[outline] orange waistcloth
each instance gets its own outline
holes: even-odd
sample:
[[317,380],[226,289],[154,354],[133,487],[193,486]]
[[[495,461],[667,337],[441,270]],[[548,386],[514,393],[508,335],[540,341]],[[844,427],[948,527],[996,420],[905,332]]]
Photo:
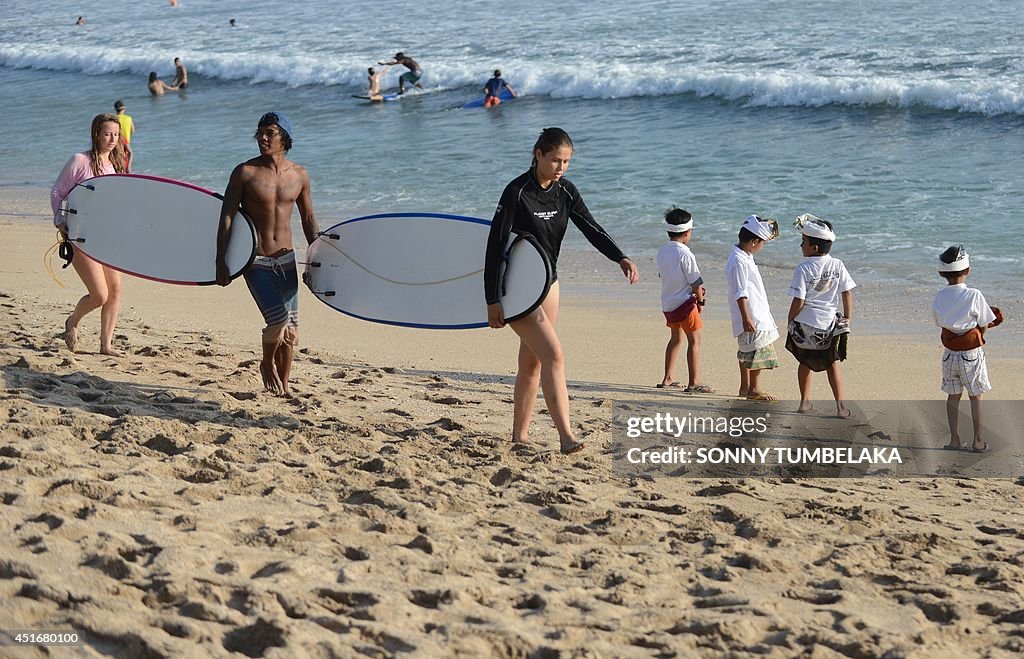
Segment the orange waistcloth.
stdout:
[[663,312],[666,319],[666,327],[675,328],[681,329],[684,333],[690,333],[695,332],[703,327],[703,323],[700,314],[700,307],[696,305],[696,299],[691,297],[679,307],[669,312]]

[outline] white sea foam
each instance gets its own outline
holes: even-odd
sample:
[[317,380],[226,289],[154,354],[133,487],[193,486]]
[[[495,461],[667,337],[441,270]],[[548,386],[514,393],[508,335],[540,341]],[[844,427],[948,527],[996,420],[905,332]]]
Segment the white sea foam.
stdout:
[[[938,79],[923,71],[872,75],[788,70],[750,63],[743,66],[715,64],[694,65],[622,63],[606,64],[514,61],[505,64],[506,77],[521,93],[562,98],[608,99],[689,94],[764,107],[880,106],[927,109],[989,115],[1011,114],[1024,115],[1024,86],[1015,79],[970,78]],[[366,58],[348,54],[326,58],[307,55],[184,52],[192,74],[222,80],[277,83],[295,87],[309,85],[363,87],[366,81]],[[46,48],[23,44],[0,45],[0,66],[92,74],[126,73],[143,75],[155,70],[161,75],[171,75],[170,61],[182,51],[148,51],[90,46]],[[424,83],[430,87],[454,88],[480,85],[491,73],[472,60],[453,59],[426,62]],[[387,75],[397,78],[400,67]]]

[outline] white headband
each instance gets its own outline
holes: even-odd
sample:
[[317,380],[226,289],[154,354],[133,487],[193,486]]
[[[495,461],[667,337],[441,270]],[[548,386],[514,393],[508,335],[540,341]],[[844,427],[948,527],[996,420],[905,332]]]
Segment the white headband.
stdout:
[[779,235],[778,228],[778,223],[774,220],[769,218],[763,219],[755,214],[748,217],[742,226],[762,240],[769,241],[773,240]]
[[940,256],[938,271],[941,272],[960,272],[970,268],[970,258],[961,244],[959,247],[959,252],[955,260],[951,263],[945,263]]
[[823,220],[809,213],[805,213],[797,217],[794,222],[794,227],[800,229],[802,234],[810,237],[822,239],[829,241],[836,241],[836,236],[834,231],[825,224]]
[[693,225],[693,220],[691,216],[691,219],[685,223],[681,224],[674,224],[666,223],[666,229],[669,233],[678,234],[683,233],[692,229]]

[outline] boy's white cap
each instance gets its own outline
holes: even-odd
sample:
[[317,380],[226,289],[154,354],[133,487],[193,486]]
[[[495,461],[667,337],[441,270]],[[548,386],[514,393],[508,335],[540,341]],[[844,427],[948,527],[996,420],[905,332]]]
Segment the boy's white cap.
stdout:
[[675,224],[669,223],[666,219],[666,229],[669,233],[678,234],[683,233],[691,229],[692,229],[694,221],[691,215],[690,220],[682,224]]
[[953,262],[949,263],[943,262],[940,256],[938,272],[960,272],[969,268],[970,266],[970,260],[969,256],[962,246],[964,245],[959,245],[959,250],[957,255]]
[[778,228],[778,223],[774,220],[769,218],[763,219],[755,214],[749,216],[741,227],[746,229],[759,238],[766,241],[774,240],[779,235]]
[[825,224],[823,220],[809,213],[805,213],[797,217],[794,222],[794,227],[799,228],[803,235],[835,242],[836,236],[834,231]]

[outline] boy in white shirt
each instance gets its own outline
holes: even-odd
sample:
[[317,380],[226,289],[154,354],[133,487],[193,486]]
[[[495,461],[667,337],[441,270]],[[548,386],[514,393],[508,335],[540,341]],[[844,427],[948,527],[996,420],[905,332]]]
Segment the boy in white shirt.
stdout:
[[687,340],[688,383],[683,392],[688,393],[712,393],[713,389],[699,382],[700,337],[699,333],[703,325],[700,314],[705,303],[703,281],[695,257],[687,245],[692,237],[693,217],[685,210],[674,207],[665,214],[665,219],[669,242],[659,249],[656,260],[661,281],[661,302],[667,325],[670,329],[670,338],[666,347],[663,379],[657,388],[681,386],[674,378],[674,368],[684,333]]
[[758,401],[773,401],[777,399],[761,389],[759,382],[760,371],[778,367],[778,359],[773,344],[779,337],[777,326],[772,316],[761,276],[753,256],[763,248],[764,244],[778,236],[778,223],[771,219],[763,219],[756,215],[750,215],[739,230],[738,241],[725,265],[733,333],[737,340],[740,377],[739,396]]
[[938,272],[949,284],[936,294],[932,307],[935,323],[942,328],[941,339],[943,346],[941,390],[947,394],[947,418],[950,430],[950,442],[942,448],[949,450],[963,450],[958,432],[958,408],[962,393],[966,388],[970,400],[974,435],[971,451],[977,453],[988,452],[989,446],[982,438],[982,394],[992,389],[989,382],[983,347],[985,329],[996,326],[1003,320],[998,309],[990,308],[981,291],[966,286],[965,281],[970,271],[969,257],[962,245],[950,247],[940,255]]
[[[803,413],[811,410],[810,395],[811,372],[825,371],[837,405],[837,417],[846,418],[851,414],[845,405],[845,395],[838,362],[845,360],[853,303],[851,290],[856,286],[842,261],[829,255],[831,247],[836,238],[832,224],[811,214],[803,214],[793,223],[802,233],[801,251],[804,257],[795,270],[789,291],[792,301],[788,316],[788,329],[786,347],[798,360],[798,384],[801,400],[797,411]],[[842,313],[838,310],[842,302]]]

